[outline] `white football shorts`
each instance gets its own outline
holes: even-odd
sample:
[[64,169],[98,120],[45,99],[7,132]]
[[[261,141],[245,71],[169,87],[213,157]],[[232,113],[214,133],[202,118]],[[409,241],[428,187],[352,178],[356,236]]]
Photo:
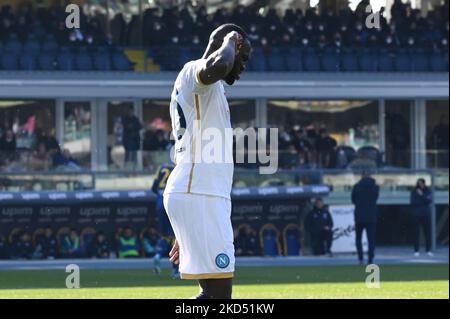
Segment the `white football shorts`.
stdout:
[[231,200],[222,197],[188,193],[170,193],[164,195],[164,205],[176,237],[180,247],[180,260],[179,269],[182,279],[213,279],[232,278],[234,274],[235,260],[233,238],[233,231],[231,221]]

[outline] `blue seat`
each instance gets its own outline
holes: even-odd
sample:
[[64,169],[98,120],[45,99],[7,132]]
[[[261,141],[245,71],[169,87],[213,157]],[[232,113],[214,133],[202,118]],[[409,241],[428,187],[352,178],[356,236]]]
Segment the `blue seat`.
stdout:
[[364,72],[376,72],[378,69],[378,62],[382,56],[378,57],[374,51],[368,50],[363,50],[359,55],[359,60],[360,70]]
[[41,48],[43,50],[41,51],[52,52],[56,52],[58,48],[58,45],[56,41],[54,40],[49,39],[49,40],[44,41]]
[[430,71],[430,67],[428,58],[424,51],[422,50],[418,50],[414,52],[413,52],[411,56],[411,62],[412,70],[415,72],[426,72]]
[[10,53],[19,54],[22,50],[22,44],[17,37],[18,36],[12,35],[11,36],[5,43],[4,50],[10,52]]
[[249,61],[249,70],[252,71],[263,72],[268,70],[267,62],[264,54],[261,48],[256,48],[253,53],[252,57]]
[[284,58],[284,54],[278,49],[273,49],[270,55],[268,55],[267,60],[269,68],[270,71],[277,72],[282,72],[287,70],[286,62]]
[[36,70],[37,68],[36,58],[33,54],[27,53],[23,53],[19,58],[20,69],[23,70]]
[[431,71],[436,72],[444,72],[448,71],[448,57],[442,52],[434,52],[431,54],[430,61],[430,65]]
[[86,52],[80,52],[75,55],[75,65],[77,70],[84,71],[89,71],[94,69],[93,64],[93,62],[90,55]]
[[408,72],[412,71],[411,58],[408,52],[404,51],[399,51],[396,56],[395,59],[395,70],[399,72]]
[[74,58],[71,52],[62,52],[57,56],[57,60],[58,68],[59,70],[70,71],[74,70],[75,68]]
[[131,64],[126,55],[122,52],[115,52],[112,57],[112,65],[114,70],[119,71],[130,71],[131,69]]
[[351,51],[346,51],[348,52],[344,52],[341,56],[341,66],[343,71],[350,72],[354,72],[359,71],[357,56],[355,52]]
[[380,52],[380,54],[378,60],[378,70],[382,72],[393,72],[394,70],[394,60],[392,56],[388,53],[386,53]]
[[111,58],[109,52],[103,51],[97,51],[93,56],[93,60],[94,68],[97,70],[103,71],[107,71],[111,70]]
[[335,52],[328,51],[323,54],[321,58],[321,62],[322,70],[328,72],[339,72],[340,70],[340,60],[339,55]]
[[44,70],[48,70],[48,71],[56,69],[55,68],[55,58],[52,54],[46,53],[41,53],[37,58],[37,62],[39,69]]
[[262,235],[263,249],[263,255],[266,256],[278,256],[279,254],[279,249],[278,238],[277,233],[273,230],[265,230]]
[[319,72],[321,69],[320,64],[320,60],[318,54],[318,53],[315,49],[311,48],[310,48],[306,50],[303,61],[303,65],[305,70],[311,72]]
[[300,243],[301,235],[299,227],[293,224],[288,224],[290,225],[287,225],[283,232],[284,248],[284,254],[287,256],[298,256],[300,251],[301,246]]
[[5,52],[1,55],[0,64],[1,69],[8,70],[19,70],[19,66],[17,56],[16,54],[9,52]]
[[286,55],[285,59],[286,59],[287,70],[290,71],[294,72],[298,72],[303,70],[302,56],[302,52],[300,48],[290,48]]
[[36,55],[40,52],[41,46],[38,40],[32,37],[31,37],[24,43],[23,47],[23,51],[27,52],[32,53],[35,55]]

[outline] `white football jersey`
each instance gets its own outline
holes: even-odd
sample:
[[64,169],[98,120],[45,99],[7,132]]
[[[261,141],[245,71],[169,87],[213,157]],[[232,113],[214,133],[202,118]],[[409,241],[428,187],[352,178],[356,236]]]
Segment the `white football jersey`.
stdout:
[[223,197],[230,199],[233,177],[233,145],[229,106],[226,97],[222,80],[210,85],[203,85],[197,77],[198,72],[206,62],[205,58],[186,63],[177,77],[171,97],[170,112],[173,134],[175,141],[175,161],[176,165],[167,182],[164,194],[177,193],[191,193]]

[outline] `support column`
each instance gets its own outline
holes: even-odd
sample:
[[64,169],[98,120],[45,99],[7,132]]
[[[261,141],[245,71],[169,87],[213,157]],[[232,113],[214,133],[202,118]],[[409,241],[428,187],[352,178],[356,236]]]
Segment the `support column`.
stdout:
[[386,160],[386,138],[385,107],[385,100],[381,99],[378,102],[378,116],[379,136],[379,148],[383,155],[382,156],[382,161],[385,162]]
[[421,99],[416,99],[413,105],[413,109],[411,113],[411,137],[412,159],[412,167],[416,169],[426,169],[426,115],[425,100]]
[[[134,102],[134,107],[135,113],[141,123],[143,123],[143,100],[141,99],[134,99],[133,104]],[[143,168],[143,153],[142,149],[143,137],[143,132],[141,132],[141,144],[138,152],[137,161],[137,170],[142,170]]]
[[267,127],[268,123],[267,118],[267,99],[263,98],[258,98],[255,103],[256,107],[256,126],[259,127]]
[[55,137],[59,144],[60,148],[64,148],[64,103],[63,99],[59,98],[57,100],[56,98],[55,111]]

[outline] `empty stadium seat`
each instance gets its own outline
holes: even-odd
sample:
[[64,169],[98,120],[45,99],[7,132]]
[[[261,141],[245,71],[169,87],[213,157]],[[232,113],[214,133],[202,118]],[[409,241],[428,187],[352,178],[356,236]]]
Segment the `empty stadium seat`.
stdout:
[[[380,58],[378,57],[376,52],[373,50],[362,50],[359,54],[358,60],[359,62],[360,70],[364,72],[376,72],[378,69],[378,62]],[[386,65],[390,63],[385,62]]]
[[392,55],[387,51],[381,50],[379,54],[378,61],[378,70],[382,72],[391,72],[395,70],[394,67],[394,60]]
[[284,54],[280,49],[274,48],[271,53],[267,56],[267,61],[269,69],[269,71],[282,72],[287,70],[287,68]]
[[21,43],[15,34],[11,34],[9,38],[5,43],[4,47],[4,51],[6,51],[14,54],[18,54],[20,53],[22,49],[22,45]]
[[321,62],[322,70],[326,72],[336,72],[340,71],[340,58],[338,54],[333,50],[326,50],[322,56],[321,58]]
[[95,70],[103,71],[107,71],[111,70],[111,57],[109,52],[105,49],[98,49],[93,55],[93,63]]
[[279,237],[279,232],[273,224],[266,224],[261,228],[260,233],[260,240],[263,253],[263,256],[279,256],[280,254],[280,247],[278,239]]
[[447,55],[443,52],[436,51],[431,54],[430,61],[430,67],[431,71],[436,72],[444,72],[448,71],[448,52]]
[[343,52],[341,56],[341,62],[342,71],[350,72],[354,72],[359,71],[358,62],[356,53],[352,50],[348,50],[348,51]]
[[316,72],[322,71],[321,70],[320,64],[320,60],[318,54],[318,53],[315,49],[311,48],[307,49],[303,58],[303,64],[305,71]]
[[430,71],[430,69],[429,60],[425,51],[420,49],[421,50],[415,50],[411,55],[411,63],[412,71],[417,72],[426,72]]
[[250,72],[251,71],[257,71],[262,72],[267,71],[268,67],[267,66],[266,58],[263,52],[262,48],[255,48],[251,58],[248,64]]
[[71,71],[75,69],[74,58],[72,53],[70,52],[60,52],[57,56],[57,61],[58,69],[60,70],[67,71]]
[[395,58],[395,70],[399,72],[408,72],[412,71],[411,62],[411,58],[408,52],[404,50],[399,50]]
[[3,52],[0,59],[0,65],[1,69],[6,70],[18,70],[19,68],[18,60],[16,54],[9,52]]
[[24,53],[19,57],[19,61],[20,69],[23,70],[30,70],[30,71],[38,69],[37,68],[36,57],[32,54],[28,53]]
[[115,50],[117,51],[113,53],[112,60],[112,65],[114,70],[119,71],[130,71],[131,69],[131,64],[124,52],[120,50]]
[[75,56],[75,63],[76,69],[82,71],[86,71],[93,70],[94,68],[92,59],[89,53],[85,49],[81,49]]
[[284,255],[287,256],[298,256],[300,251],[301,246],[300,244],[301,236],[300,229],[297,225],[293,224],[288,224],[283,231],[284,251]]
[[55,58],[52,54],[48,53],[41,53],[37,58],[37,64],[39,69],[42,70],[48,70],[46,71],[54,70],[55,68]]
[[303,70],[302,54],[302,52],[300,48],[290,48],[286,54],[286,59],[287,71],[296,72],[298,72]]

